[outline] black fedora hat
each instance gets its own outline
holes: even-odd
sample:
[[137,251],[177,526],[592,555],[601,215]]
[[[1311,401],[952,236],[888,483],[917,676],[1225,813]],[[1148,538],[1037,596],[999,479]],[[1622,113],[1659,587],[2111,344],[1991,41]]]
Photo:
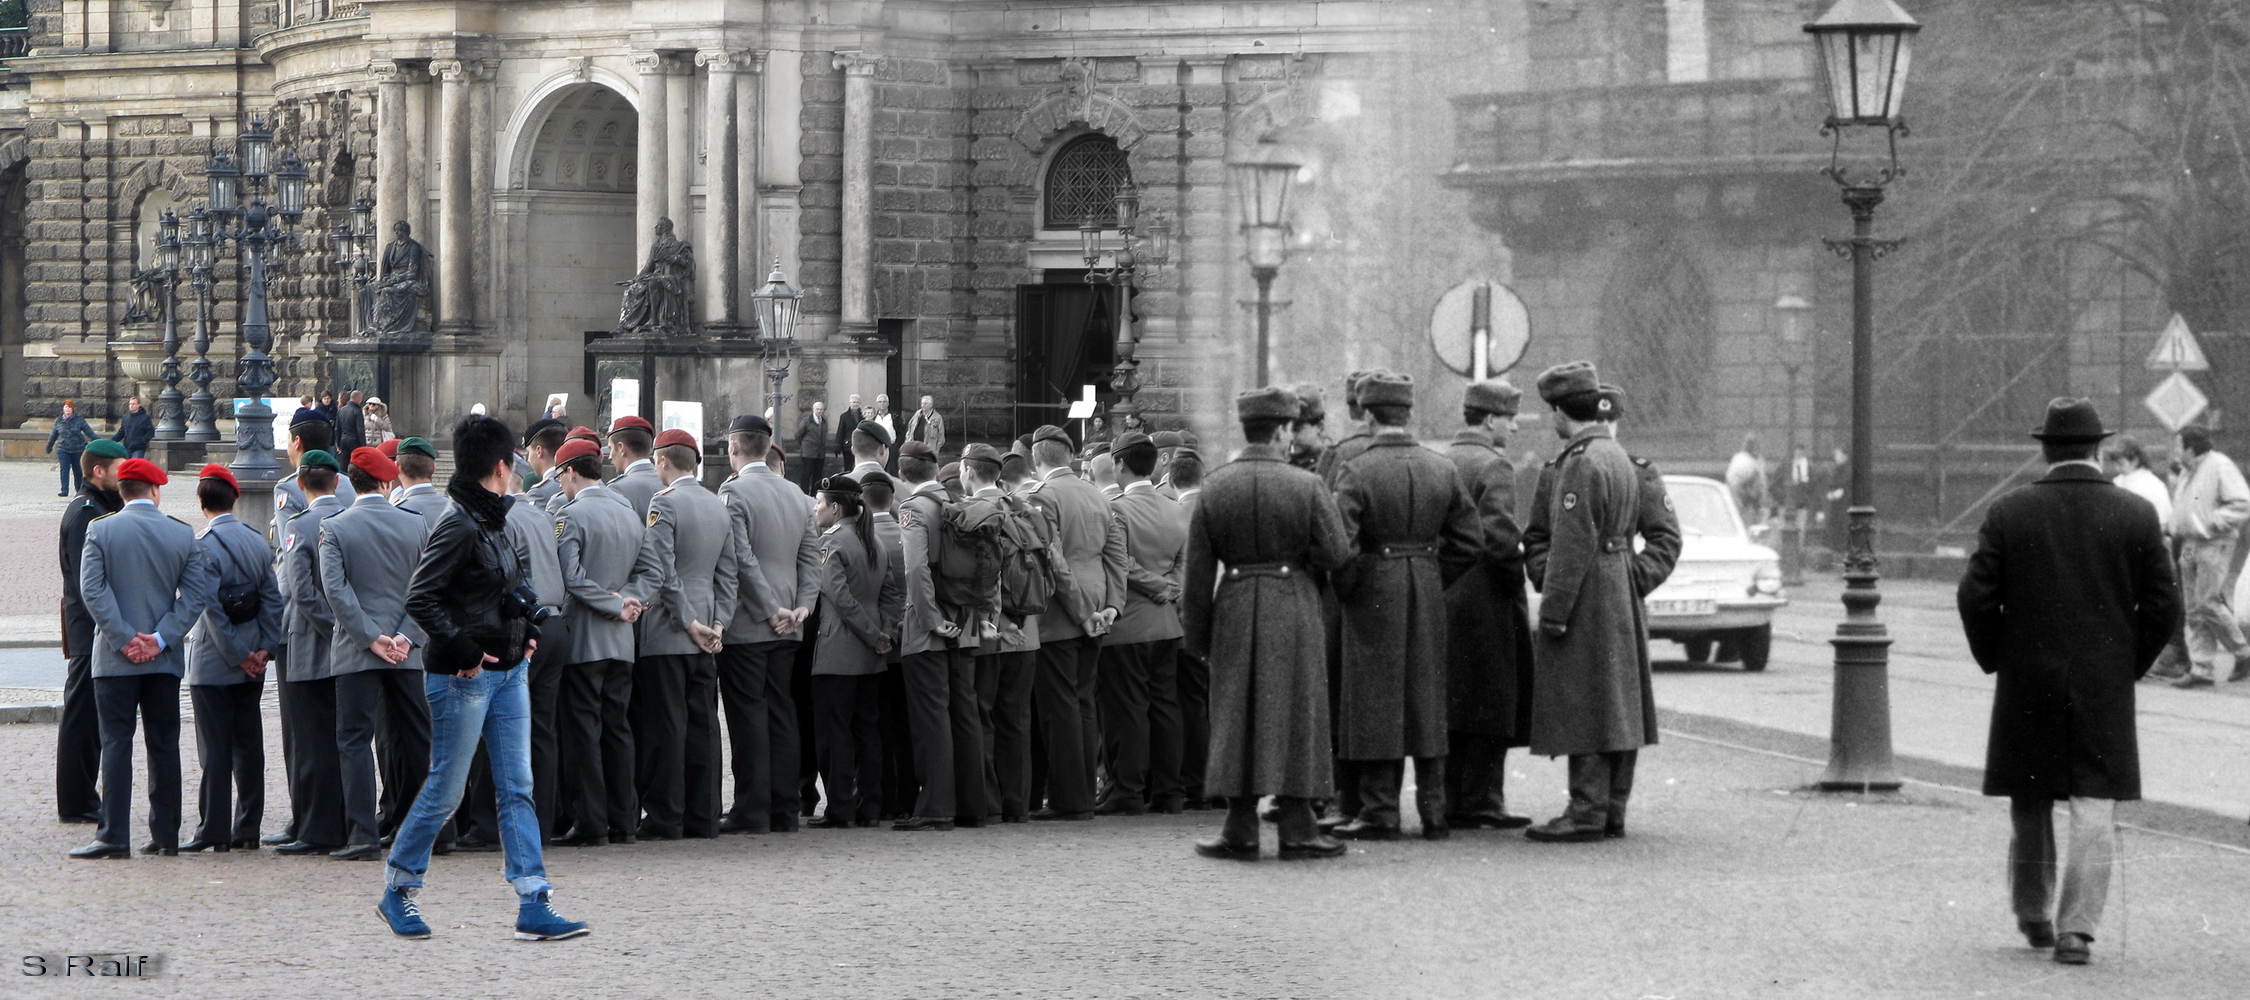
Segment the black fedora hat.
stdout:
[[2097,441],[2116,433],[2103,427],[2098,411],[2090,399],[2081,398],[2057,397],[2048,404],[2044,424],[2030,432],[2031,436],[2041,441],[2063,443]]

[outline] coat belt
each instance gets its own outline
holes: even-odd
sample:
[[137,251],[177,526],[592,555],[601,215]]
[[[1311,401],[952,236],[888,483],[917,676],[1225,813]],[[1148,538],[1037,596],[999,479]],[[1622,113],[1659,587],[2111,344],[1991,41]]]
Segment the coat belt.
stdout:
[[1632,536],[1624,536],[1601,539],[1601,551],[1606,554],[1612,554],[1630,551],[1632,543]]
[[1232,580],[1248,577],[1267,577],[1286,578],[1303,574],[1304,570],[1293,562],[1272,562],[1270,563],[1230,564],[1227,568],[1226,579]]
[[1384,543],[1379,546],[1375,554],[1380,558],[1390,559],[1435,558],[1438,553],[1438,545],[1434,543]]

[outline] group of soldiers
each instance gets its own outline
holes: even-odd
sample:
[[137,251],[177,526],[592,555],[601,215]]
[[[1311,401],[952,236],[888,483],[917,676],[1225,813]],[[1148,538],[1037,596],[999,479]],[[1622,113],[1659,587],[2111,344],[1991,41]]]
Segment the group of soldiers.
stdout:
[[[1546,371],[1538,385],[1566,442],[1520,520],[1508,443],[1522,395],[1503,380],[1469,385],[1449,452],[1424,449],[1413,434],[1413,382],[1388,371],[1354,373],[1345,386],[1352,431],[1331,445],[1319,390],[1254,389],[1236,402],[1246,448],[1208,476],[1193,434],[1133,432],[1082,447],[1052,425],[999,447],[971,443],[948,465],[921,439],[891,449],[890,427],[865,419],[848,431],[854,467],[805,493],[789,481],[767,420],[737,416],[725,432],[730,476],[714,491],[702,485],[703,449],[691,433],[620,416],[603,433],[542,419],[523,434],[521,490],[505,534],[531,578],[520,599],[539,634],[529,665],[532,794],[544,842],[574,846],[796,830],[826,797],[817,825],[923,831],[1224,807],[1228,820],[1204,855],[1254,859],[1263,796],[1285,857],[1338,856],[1343,839],[1398,839],[1406,760],[1413,760],[1421,836],[1438,840],[1457,827],[1523,828],[1536,840],[1575,841],[1621,836],[1636,751],[1656,738],[1640,599],[1669,573],[1680,538],[1659,478],[1614,441],[1624,394],[1579,363]],[[89,452],[88,483],[63,526],[73,670],[58,771],[63,818],[103,824],[88,857],[123,855],[135,707],[148,731],[156,810],[146,852],[251,849],[379,860],[430,771],[432,717],[422,689],[425,642],[404,601],[432,528],[453,502],[434,485],[439,449],[414,437],[337,454],[331,424],[315,415],[292,425],[270,538],[233,520],[234,481],[210,465],[196,487],[210,527],[200,535],[150,509],[148,542],[102,513],[147,495],[162,469]],[[1507,748],[1570,757],[1571,808],[1542,826],[1505,809]],[[291,821],[261,838],[263,741],[256,703],[269,665],[278,679]],[[502,839],[483,751],[438,850],[498,850]],[[196,836],[180,844],[177,684],[192,685],[204,777]],[[178,610],[151,636],[116,634],[114,602],[136,587]],[[179,565],[120,577],[119,553],[153,544]],[[86,753],[72,715],[98,703],[100,759]],[[85,693],[80,674],[137,676],[133,691]],[[1525,579],[1545,595],[1533,619]]]

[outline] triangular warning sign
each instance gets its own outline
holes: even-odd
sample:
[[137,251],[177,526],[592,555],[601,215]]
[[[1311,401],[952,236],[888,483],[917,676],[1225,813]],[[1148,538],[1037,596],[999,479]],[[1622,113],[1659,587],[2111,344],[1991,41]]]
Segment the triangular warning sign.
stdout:
[[2162,371],[2208,371],[2210,365],[2201,347],[2181,315],[2175,314],[2161,334],[2158,342],[2146,359],[2148,369]]

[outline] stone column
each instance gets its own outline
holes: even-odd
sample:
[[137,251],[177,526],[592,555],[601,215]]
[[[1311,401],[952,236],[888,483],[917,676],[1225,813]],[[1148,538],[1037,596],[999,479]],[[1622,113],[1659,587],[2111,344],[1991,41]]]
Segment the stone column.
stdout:
[[376,207],[378,246],[387,244],[392,223],[411,220],[409,168],[406,71],[391,60],[380,60],[370,64],[370,72],[377,82],[378,94],[376,139],[377,202]]
[[705,327],[733,327],[736,321],[735,305],[740,273],[737,257],[736,118],[736,55],[725,50],[706,50],[697,54],[697,60],[707,71],[704,123],[706,192],[700,253],[702,259],[700,289]]
[[694,83],[692,66],[674,65],[665,80],[668,91],[668,160],[669,174],[666,187],[668,216],[673,219],[680,238],[693,241],[694,233],[690,193],[695,158],[693,108]]
[[469,308],[460,316],[464,323],[488,330],[496,312],[493,306],[495,290],[490,281],[498,269],[492,265],[492,187],[494,143],[492,82],[498,66],[495,61],[468,62],[469,120],[469,194],[464,203],[469,221],[468,234],[470,285],[465,297]]
[[845,331],[860,332],[874,324],[872,257],[872,195],[874,75],[880,59],[876,55],[860,51],[838,51],[833,64],[846,73],[841,223],[842,269],[840,296],[840,322]]
[[758,251],[759,171],[759,145],[762,128],[759,83],[763,60],[759,53],[745,53],[743,65],[736,75],[735,197],[737,210],[734,225],[737,252],[735,269],[736,287],[730,304],[738,326],[747,326],[751,308],[747,296],[762,286],[766,273]]
[[633,55],[638,77],[635,244],[634,270],[641,266],[654,240],[654,226],[668,212],[667,187],[669,174],[668,97],[666,67],[662,54],[650,52]]
[[468,66],[461,60],[435,60],[430,69],[441,79],[441,135],[443,195],[439,229],[439,325],[449,332],[465,332],[472,321],[472,174],[470,74]]

